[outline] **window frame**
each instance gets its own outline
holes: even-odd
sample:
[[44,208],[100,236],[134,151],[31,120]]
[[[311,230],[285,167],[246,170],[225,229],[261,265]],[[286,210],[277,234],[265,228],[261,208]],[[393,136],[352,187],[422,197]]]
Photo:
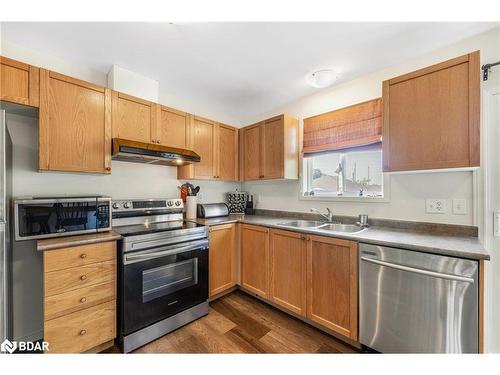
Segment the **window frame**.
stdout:
[[312,173],[308,173],[311,169],[310,166],[305,167],[306,163],[310,163],[313,161],[308,161],[309,158],[304,158],[302,151],[299,156],[299,167],[300,165],[299,182],[300,186],[299,191],[299,200],[308,201],[327,201],[350,202],[377,203],[385,203],[390,202],[390,176],[388,173],[382,172],[383,186],[383,197],[363,196],[364,197],[355,196],[347,196],[343,195],[341,196],[334,194],[323,194],[311,196],[304,196],[306,181],[308,186],[312,186]]

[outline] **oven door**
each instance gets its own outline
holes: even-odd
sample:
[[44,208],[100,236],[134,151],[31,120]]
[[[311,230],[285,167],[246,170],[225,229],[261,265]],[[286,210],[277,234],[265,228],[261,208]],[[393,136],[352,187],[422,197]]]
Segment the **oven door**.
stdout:
[[129,253],[123,254],[122,301],[122,334],[127,335],[207,300],[208,296],[208,240],[204,239]]

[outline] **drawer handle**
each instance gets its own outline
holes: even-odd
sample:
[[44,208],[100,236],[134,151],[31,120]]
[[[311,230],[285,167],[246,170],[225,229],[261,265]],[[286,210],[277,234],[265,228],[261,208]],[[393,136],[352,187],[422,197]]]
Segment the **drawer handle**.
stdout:
[[82,281],[87,279],[87,276],[86,275],[82,275],[80,278]]
[[85,329],[84,329],[82,330],[81,330],[79,334],[82,336],[86,334],[87,333]]
[[86,301],[86,297],[82,297],[80,300],[81,303],[85,303]]
[[81,259],[85,259],[87,256],[88,255],[84,253],[83,252],[80,256]]

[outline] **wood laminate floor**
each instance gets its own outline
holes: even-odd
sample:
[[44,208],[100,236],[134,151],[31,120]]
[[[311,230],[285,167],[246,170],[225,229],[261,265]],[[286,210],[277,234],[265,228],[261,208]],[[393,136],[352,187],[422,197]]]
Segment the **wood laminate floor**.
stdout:
[[133,353],[281,353],[357,353],[357,349],[350,346],[337,339],[242,292],[236,291],[211,303],[208,315],[197,320],[138,349]]

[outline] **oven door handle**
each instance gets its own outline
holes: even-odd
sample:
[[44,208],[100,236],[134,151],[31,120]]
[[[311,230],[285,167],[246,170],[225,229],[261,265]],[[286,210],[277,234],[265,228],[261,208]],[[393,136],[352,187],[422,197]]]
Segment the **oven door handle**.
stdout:
[[179,247],[172,249],[163,251],[134,254],[126,254],[124,263],[127,264],[134,261],[141,261],[154,259],[166,256],[173,255],[185,252],[196,250],[201,250],[207,248],[208,241],[202,241],[186,246]]

